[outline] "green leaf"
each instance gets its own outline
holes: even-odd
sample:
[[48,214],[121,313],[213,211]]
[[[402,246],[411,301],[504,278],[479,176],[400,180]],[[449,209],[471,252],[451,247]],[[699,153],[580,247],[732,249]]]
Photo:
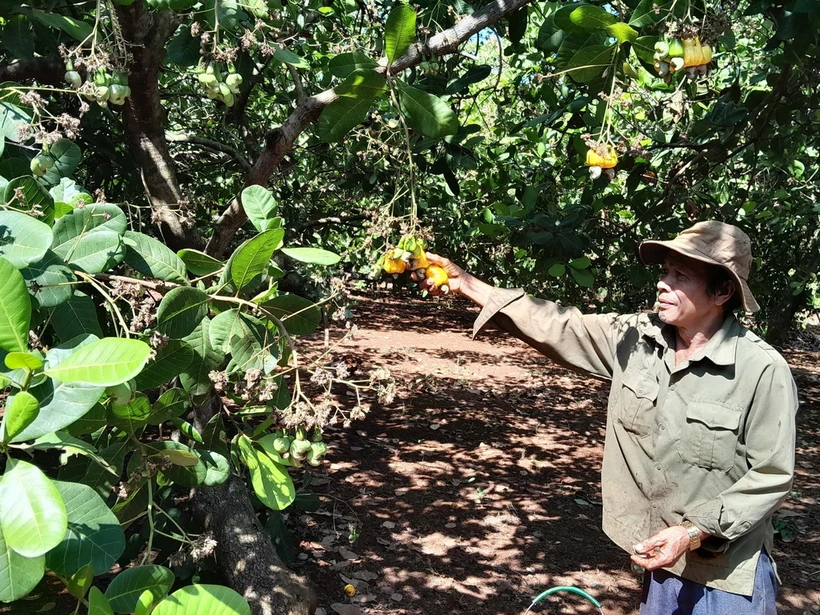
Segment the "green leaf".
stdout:
[[215,486],[223,483],[229,478],[231,469],[228,460],[221,454],[213,451],[201,450],[197,451],[206,467],[206,475],[202,482],[203,486]]
[[70,576],[66,588],[72,596],[79,600],[83,600],[93,583],[94,574],[93,567],[89,564],[87,564]]
[[190,404],[190,396],[183,389],[177,388],[171,388],[163,393],[153,404],[147,422],[151,425],[159,425],[174,418],[178,417],[186,411]]
[[41,555],[33,558],[25,557],[12,550],[7,544],[1,528],[0,529],[0,602],[5,603],[13,602],[28,595],[39,583],[45,573],[45,556]]
[[218,271],[222,268],[223,264],[222,262],[202,252],[192,249],[182,249],[176,254],[184,263],[188,271],[196,276],[202,276],[209,275]]
[[[18,129],[20,124],[28,124],[32,118],[22,109],[7,100],[0,103],[0,137],[5,137],[5,139],[16,143],[21,141]],[[22,175],[28,172],[27,164],[25,164]],[[7,174],[7,177],[15,177],[19,175],[15,173],[13,174]]]
[[569,271],[576,282],[579,286],[586,287],[591,287],[594,283],[594,275],[587,270],[581,270],[570,267]]
[[[35,47],[35,41],[29,20],[25,15],[13,15],[6,18],[5,23],[2,28],[1,38],[5,47],[10,51],[12,56],[18,60],[31,58],[33,56]],[[0,147],[0,154],[3,152]]]
[[321,321],[321,310],[312,302],[299,296],[290,294],[284,294],[263,303],[262,307],[273,314],[282,321],[289,334],[296,336],[306,335],[315,331]]
[[147,423],[152,411],[151,405],[147,397],[142,393],[137,393],[133,401],[125,405],[120,406],[112,405],[109,407],[107,415],[107,423],[124,431],[131,434],[138,433]]
[[675,0],[641,0],[633,12],[629,21],[629,25],[635,28],[640,28],[657,23],[668,18],[669,18],[669,10],[675,2]]
[[93,31],[91,26],[83,22],[55,12],[47,13],[37,9],[33,9],[31,13],[35,19],[46,26],[61,30],[71,37],[78,41],[85,41],[90,37]]
[[168,340],[167,344],[162,348],[157,349],[155,359],[149,362],[136,378],[137,389],[142,391],[157,388],[183,373],[191,364],[194,358],[194,352],[189,345],[180,340]]
[[19,369],[36,370],[43,366],[43,361],[39,355],[29,352],[9,352],[4,358],[5,365],[10,369]]
[[492,74],[493,68],[487,64],[482,64],[469,68],[465,74],[447,85],[444,93],[448,95],[456,94],[463,91],[472,84],[482,81]]
[[271,191],[259,185],[253,185],[244,189],[240,196],[240,201],[245,212],[251,222],[260,233],[268,229],[268,226],[276,216],[278,206]]
[[273,58],[282,63],[290,65],[296,68],[308,69],[311,67],[306,60],[285,48],[279,48],[273,53]]
[[232,338],[237,337],[245,337],[251,335],[251,317],[243,314],[236,308],[219,313],[211,320],[209,331],[210,346],[220,352],[226,354],[230,352],[230,343]]
[[72,298],[76,278],[72,272],[54,252],[48,249],[41,260],[20,271],[39,308],[51,308],[68,301]]
[[119,474],[113,469],[107,461],[98,454],[96,448],[88,443],[72,436],[66,432],[58,431],[38,438],[30,444],[20,447],[27,450],[31,449],[38,450],[61,450],[60,459],[61,464],[67,463],[70,457],[78,455],[87,457],[99,465],[106,471],[119,478]]
[[580,83],[587,83],[594,80],[601,75],[606,68],[610,66],[616,46],[593,45],[582,49],[575,54],[567,64],[567,68],[569,76],[576,81]]
[[385,53],[390,64],[403,55],[414,41],[416,36],[416,14],[412,7],[405,4],[398,4],[390,11],[385,27],[385,38],[384,45]]
[[117,613],[133,613],[140,595],[146,590],[150,590],[156,603],[167,595],[175,579],[173,572],[167,568],[155,565],[139,566],[126,569],[116,576],[106,590],[105,595],[109,602],[112,609]]
[[[198,451],[191,450],[184,444],[172,441],[162,441],[153,443],[149,447],[151,452],[150,457],[154,457],[158,458],[166,456],[175,451],[193,455],[197,457],[197,463],[192,465],[180,465],[176,464],[169,468],[161,472],[168,480],[180,485],[187,487],[193,487],[202,484],[207,475],[207,468]],[[181,460],[181,456],[174,456],[177,461]]]
[[89,592],[89,604],[88,615],[115,615],[108,600],[102,592],[96,587],[92,586]]
[[150,590],[145,590],[138,598],[134,611],[134,615],[149,615],[154,604],[153,595]]
[[103,333],[99,323],[95,305],[91,298],[80,291],[74,291],[73,296],[67,301],[56,306],[52,313],[51,323],[60,340],[66,341],[84,334],[92,334],[98,337],[102,337]]
[[13,439],[14,442],[21,442],[38,438],[63,429],[84,416],[95,406],[104,392],[104,388],[91,385],[76,383],[69,384],[48,379],[44,383],[30,390],[37,400],[40,406],[40,412],[34,422]]
[[[31,176],[13,178],[4,188],[4,200],[15,208],[29,211],[35,208],[42,212],[40,223],[52,224],[54,217],[54,202],[51,196],[41,184]],[[15,195],[22,194],[22,200]]]
[[0,349],[8,351],[26,351],[28,347],[28,335],[31,317],[31,301],[22,274],[7,260],[0,258]]
[[67,433],[78,438],[85,435],[92,434],[98,430],[106,426],[106,408],[100,403],[96,403],[87,413],[72,423],[67,428]]
[[570,21],[575,25],[587,29],[602,29],[617,22],[617,18],[613,15],[602,8],[592,5],[582,5],[572,11],[569,16]]
[[162,300],[157,311],[157,321],[158,329],[164,334],[173,339],[180,339],[192,333],[207,314],[209,309],[209,296],[201,290],[191,287],[180,287],[172,289]]
[[151,352],[150,345],[138,340],[118,338],[103,338],[80,348],[54,368],[49,368],[45,373],[51,377],[66,383],[81,382],[101,386],[111,386],[132,380],[143,368]]
[[386,89],[386,82],[384,76],[374,70],[368,69],[357,69],[348,76],[343,83],[336,87],[335,91],[337,95],[353,98],[364,98],[372,100],[383,93]]
[[280,245],[284,236],[284,229],[274,229],[276,230],[265,231],[243,243],[230,258],[228,265],[229,274],[237,289],[241,291],[251,280],[263,272],[272,257],[274,252]]
[[91,196],[77,184],[72,179],[63,177],[58,184],[49,189],[49,193],[52,197],[57,208],[58,204],[63,204],[66,208],[65,212],[59,216],[55,210],[55,217],[60,217],[72,209],[79,203],[86,205],[92,204],[93,200]]
[[341,260],[340,256],[327,250],[307,247],[299,247],[295,248],[284,248],[280,251],[293,259],[304,263],[322,265],[327,266],[336,264]]
[[42,259],[53,240],[51,228],[46,224],[26,214],[8,210],[0,212],[0,256],[6,259],[19,269],[25,268],[29,265]]
[[244,464],[248,467],[254,492],[262,503],[273,510],[283,510],[292,503],[295,498],[295,487],[286,469],[278,464],[265,453],[257,450],[253,447],[250,439],[245,436],[241,436],[238,440],[240,455]]
[[185,390],[195,398],[206,395],[211,391],[213,384],[208,377],[210,371],[217,369],[225,357],[212,347],[209,340],[209,332],[210,322],[209,318],[204,318],[200,324],[190,335],[185,337],[183,341],[190,345],[194,353],[194,357],[190,365],[180,376],[180,380]]
[[139,232],[126,231],[124,236],[126,248],[125,262],[134,269],[143,274],[160,280],[182,284],[188,284],[185,263],[172,251],[162,243],[153,238]]
[[607,37],[606,33],[600,30],[582,30],[568,34],[561,43],[556,60],[556,64],[562,69],[566,69],[570,61],[574,56],[585,48],[597,45],[604,45],[607,41]]
[[191,36],[190,28],[184,28],[166,45],[167,56],[170,62],[181,67],[190,67],[196,65],[201,58],[200,51],[200,38]]
[[581,257],[574,259],[569,263],[570,267],[580,270],[587,269],[590,267],[591,263],[590,259],[587,257]]
[[214,2],[218,18],[219,27],[229,30],[234,31],[238,29],[241,23],[248,20],[248,15],[240,8],[240,4],[233,0],[214,0]]
[[7,404],[5,412],[3,442],[9,441],[18,435],[36,419],[40,409],[39,403],[34,396],[26,391],[18,391]]
[[[125,247],[120,235],[112,231],[100,231],[82,235],[71,241],[55,247],[54,251],[69,264],[89,274],[100,273],[108,270],[123,260],[125,256]],[[58,220],[58,224],[72,214],[68,214]]]
[[328,66],[329,72],[334,76],[343,79],[347,78],[349,75],[358,69],[372,69],[378,67],[378,63],[367,55],[361,52],[356,51],[339,54],[331,59]]
[[49,154],[54,161],[53,166],[48,170],[43,178],[47,183],[52,185],[59,184],[62,178],[71,176],[79,165],[82,159],[82,153],[78,145],[69,139],[61,138],[52,145],[49,150]]
[[372,105],[372,101],[364,98],[360,99],[341,97],[325,107],[317,123],[317,132],[322,140],[329,143],[338,141],[351,130],[360,124],[366,119],[368,111]]
[[0,524],[7,546],[25,557],[37,557],[46,553],[60,543],[66,531],[67,525],[66,509],[61,496],[54,484],[38,467],[27,462],[8,458],[5,472],[0,483]]
[[204,443],[202,437],[194,427],[194,426],[180,418],[172,418],[170,422],[179,429],[182,434],[187,438],[200,444]]
[[408,85],[400,84],[399,89],[399,101],[402,111],[409,126],[419,133],[431,138],[440,138],[457,133],[459,126],[458,118],[451,108],[438,97]]
[[178,590],[157,605],[152,615],[251,615],[250,607],[245,599],[235,591],[227,587],[215,585],[194,584]]
[[528,7],[525,5],[510,14],[507,19],[508,25],[508,38],[515,46],[521,41],[526,32],[528,17]]
[[618,22],[620,23],[609,24],[606,28],[607,33],[616,38],[619,43],[633,42],[638,38],[639,34],[637,31],[627,24]]
[[92,488],[84,484],[56,481],[54,483],[65,504],[67,515],[67,531],[62,541],[51,551],[47,554],[46,561],[48,568],[58,574],[65,575],[73,575],[87,565],[91,565],[94,576],[107,572],[125,550],[125,535],[119,522],[103,500]]

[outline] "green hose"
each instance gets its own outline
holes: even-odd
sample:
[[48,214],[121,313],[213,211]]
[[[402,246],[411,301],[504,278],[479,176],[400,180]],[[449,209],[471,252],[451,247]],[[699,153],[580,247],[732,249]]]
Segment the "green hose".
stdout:
[[564,591],[574,593],[581,596],[598,608],[602,615],[603,615],[603,611],[601,603],[588,593],[578,588],[571,586],[556,586],[543,592],[536,597],[528,608],[524,615],[530,611],[536,604],[546,597],[555,593]]

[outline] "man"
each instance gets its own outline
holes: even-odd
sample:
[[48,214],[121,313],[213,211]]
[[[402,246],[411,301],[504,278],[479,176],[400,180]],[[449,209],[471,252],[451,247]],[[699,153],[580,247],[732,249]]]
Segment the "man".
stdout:
[[731,310],[739,306],[751,313],[759,309],[747,283],[752,258],[749,237],[735,226],[711,221],[698,223],[670,241],[644,241],[638,248],[643,264],[662,264],[656,314],[620,315],[584,315],[576,309],[529,297],[521,290],[495,289],[443,258],[429,253],[429,260],[446,268],[451,291],[464,295],[483,308],[474,325],[475,335],[491,320],[562,365],[595,377],[611,380],[602,471],[603,528],[611,539],[632,555],[632,561],[646,569],[641,610],[642,615],[775,614],[776,577],[771,559],[773,536],[772,515],[788,495],[793,478],[797,392],[787,363],[776,351],[738,323]]

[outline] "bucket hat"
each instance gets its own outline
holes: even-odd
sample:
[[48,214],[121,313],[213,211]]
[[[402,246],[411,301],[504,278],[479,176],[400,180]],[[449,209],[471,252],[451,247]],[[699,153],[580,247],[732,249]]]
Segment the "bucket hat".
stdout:
[[639,246],[640,260],[646,265],[662,263],[668,250],[672,250],[678,253],[700,261],[722,267],[730,273],[741,296],[744,310],[750,314],[760,309],[748,285],[748,281],[752,260],[750,238],[736,226],[717,221],[700,222],[685,230],[672,240],[652,240],[642,242]]

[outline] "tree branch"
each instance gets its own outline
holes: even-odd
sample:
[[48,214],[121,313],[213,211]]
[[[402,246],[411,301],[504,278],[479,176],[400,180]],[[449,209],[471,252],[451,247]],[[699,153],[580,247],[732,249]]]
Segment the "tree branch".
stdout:
[[[420,64],[425,58],[442,56],[458,51],[459,46],[479,31],[494,24],[500,19],[528,4],[534,0],[495,0],[478,11],[463,18],[454,26],[435,35],[423,44],[417,43],[391,65],[389,73],[394,74]],[[281,127],[270,132],[266,141],[266,145],[246,179],[244,186],[255,185],[266,185],[286,154],[290,151],[299,135],[318,119],[325,107],[338,98],[334,90],[330,89],[305,99],[293,111]],[[235,197],[216,222],[215,231],[206,248],[208,254],[218,257],[224,254],[236,233],[246,218],[240,199]],[[386,72],[386,68],[382,67],[379,72]]]
[[50,56],[46,57],[40,57],[24,60],[15,60],[8,64],[0,66],[0,83],[8,81],[17,82],[24,82],[34,80],[44,85],[57,85],[62,84],[65,71],[65,66],[62,59],[58,56]]
[[207,138],[181,133],[177,133],[166,131],[165,138],[168,142],[181,143],[188,143],[199,146],[214,151],[228,154],[232,157],[247,171],[251,170],[252,166],[248,161],[237,149],[230,146]]

